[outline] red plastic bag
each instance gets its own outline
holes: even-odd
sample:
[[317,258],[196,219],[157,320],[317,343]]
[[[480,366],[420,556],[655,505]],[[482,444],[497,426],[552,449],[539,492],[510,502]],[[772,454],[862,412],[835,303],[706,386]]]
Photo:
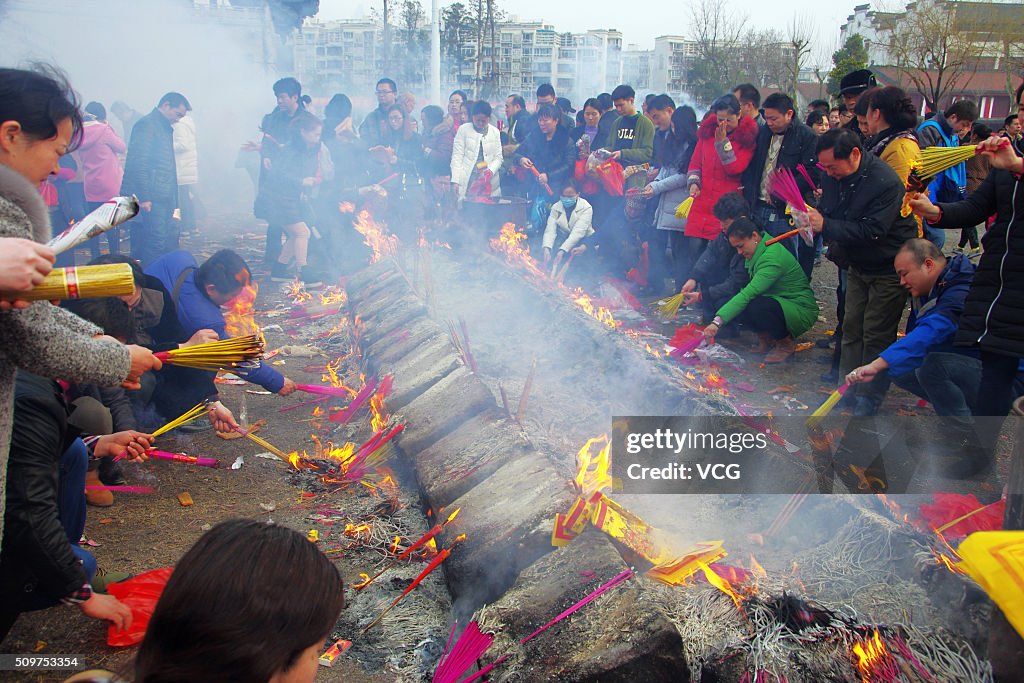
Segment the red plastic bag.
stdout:
[[586,174],[587,168],[587,160],[577,160],[575,164],[574,176],[581,194],[590,195],[596,194],[601,188],[597,182]]
[[609,195],[616,196],[623,196],[625,182],[623,169],[622,165],[613,159],[610,159],[597,165],[594,170],[603,188]]
[[488,168],[479,173],[475,180],[471,182],[467,190],[467,197],[478,198],[490,197],[492,193],[492,182],[493,174]]
[[641,244],[641,252],[638,266],[630,269],[626,275],[627,280],[633,282],[641,287],[646,287],[648,284],[649,260],[648,251],[650,246],[646,241]]
[[145,572],[125,581],[108,585],[108,592],[130,608],[132,613],[132,624],[128,630],[118,630],[112,623],[108,629],[108,646],[129,646],[137,644],[142,641],[152,613],[173,570],[172,566]]

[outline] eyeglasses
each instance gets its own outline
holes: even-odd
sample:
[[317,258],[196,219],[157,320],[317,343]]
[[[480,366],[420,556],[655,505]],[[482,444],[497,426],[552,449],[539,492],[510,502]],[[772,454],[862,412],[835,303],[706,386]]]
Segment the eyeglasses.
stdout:
[[376,95],[381,96],[379,95],[393,94],[394,92],[395,91],[387,90],[376,90]]

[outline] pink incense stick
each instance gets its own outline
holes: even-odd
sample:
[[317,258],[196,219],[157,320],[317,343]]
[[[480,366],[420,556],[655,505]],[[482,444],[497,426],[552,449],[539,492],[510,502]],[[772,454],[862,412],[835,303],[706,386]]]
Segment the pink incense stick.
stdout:
[[212,458],[197,456],[192,456],[182,453],[174,453],[153,449],[147,451],[146,455],[151,458],[159,459],[188,464],[196,465],[201,467],[218,468],[220,464],[216,459]]
[[344,387],[332,387],[320,385],[308,384],[296,384],[296,389],[303,392],[329,396],[341,397],[345,398],[351,395],[349,390]]
[[810,176],[806,168],[803,164],[798,164],[796,168],[811,189],[818,189],[816,184]]
[[[627,569],[609,581],[532,633],[518,642],[521,646],[560,621],[566,618],[603,594],[623,583],[634,575],[633,570]],[[463,683],[470,683],[485,675],[512,655],[510,651],[491,664],[477,672],[471,677],[464,680]]]
[[312,400],[299,403],[291,406],[287,406],[279,409],[277,412],[285,412],[293,410],[299,408],[322,402],[330,399],[330,396],[321,396]]
[[357,394],[346,408],[330,416],[329,421],[346,425],[361,407],[371,398],[377,387],[378,382],[376,378],[372,378]]

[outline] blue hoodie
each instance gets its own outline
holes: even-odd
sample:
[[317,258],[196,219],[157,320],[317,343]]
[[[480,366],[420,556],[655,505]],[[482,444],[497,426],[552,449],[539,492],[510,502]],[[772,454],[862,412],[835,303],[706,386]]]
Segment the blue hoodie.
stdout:
[[[198,267],[193,255],[182,249],[165,254],[145,268],[146,273],[159,279],[173,296],[175,284],[183,271],[187,268],[193,268],[182,283],[176,303],[179,320],[187,339],[200,329],[212,329],[222,338],[227,337],[224,318],[219,306],[212,302],[196,284],[195,277]],[[262,364],[247,373],[238,372],[250,382],[257,384],[277,394],[284,385],[284,378],[277,370]]]
[[976,267],[965,255],[957,255],[949,260],[932,290],[925,297],[913,300],[905,336],[888,347],[879,355],[888,363],[890,376],[899,376],[915,370],[921,366],[926,355],[931,352],[948,352],[976,356],[978,351],[953,346],[953,340],[963,308],[965,299],[972,283]]

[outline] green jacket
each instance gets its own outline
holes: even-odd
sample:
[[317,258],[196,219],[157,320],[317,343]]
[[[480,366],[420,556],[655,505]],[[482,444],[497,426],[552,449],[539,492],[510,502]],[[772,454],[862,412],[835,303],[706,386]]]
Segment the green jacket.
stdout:
[[766,247],[763,239],[758,245],[752,258],[745,263],[751,281],[744,287],[716,313],[726,324],[741,314],[756,296],[767,296],[779,302],[784,315],[787,329],[794,338],[804,333],[816,322],[819,310],[818,305],[803,270],[789,251],[779,243]]
[[617,117],[614,121],[605,148],[612,151],[621,150],[622,166],[629,166],[652,162],[655,131],[654,124],[645,116],[638,114],[638,119],[635,126],[633,138],[631,142],[627,140],[618,141],[619,127],[623,117]]

